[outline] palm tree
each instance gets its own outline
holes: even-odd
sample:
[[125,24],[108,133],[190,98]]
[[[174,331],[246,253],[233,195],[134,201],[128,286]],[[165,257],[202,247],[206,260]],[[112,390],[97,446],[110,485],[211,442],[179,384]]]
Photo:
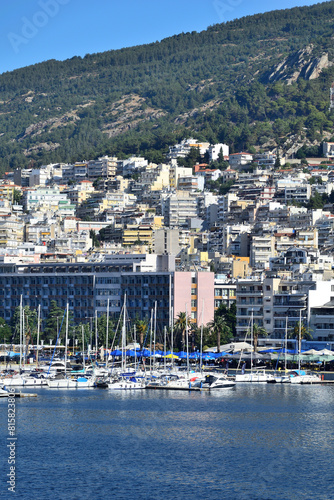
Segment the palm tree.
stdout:
[[200,338],[200,327],[199,329],[196,323],[191,323],[190,325],[191,343],[191,350],[194,351],[195,349],[195,343],[197,338]]
[[143,320],[138,320],[136,323],[136,331],[138,332],[139,338],[140,347],[141,349],[143,348],[144,340],[144,336],[147,331],[148,325],[147,321]]
[[208,324],[209,327],[212,332],[217,338],[217,351],[219,354],[220,350],[221,340],[221,336],[223,333],[224,337],[224,342],[227,343],[227,341],[231,339],[232,334],[230,329],[225,320],[223,316],[219,316],[215,315],[215,319]]
[[253,336],[253,344],[254,352],[258,351],[257,350],[258,344],[258,338],[261,337],[267,337],[268,335],[267,331],[262,327],[255,323],[253,325],[252,338]]
[[180,312],[177,317],[174,324],[174,328],[176,332],[180,335],[181,339],[181,346],[183,351],[184,351],[185,343],[185,338],[187,323],[190,324],[190,320],[189,316],[187,319],[185,312]]
[[289,334],[289,338],[300,339],[300,343],[303,339],[308,340],[312,340],[313,336],[312,337],[311,331],[302,321],[300,322],[298,321],[295,325],[293,329]]

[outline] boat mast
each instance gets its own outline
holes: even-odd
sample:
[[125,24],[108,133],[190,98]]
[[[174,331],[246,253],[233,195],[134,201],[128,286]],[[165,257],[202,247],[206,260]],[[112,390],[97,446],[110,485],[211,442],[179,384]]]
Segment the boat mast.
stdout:
[[186,344],[187,362],[187,368],[188,378],[189,376],[189,347],[188,330],[188,326],[187,309],[187,303],[185,308],[186,312]]
[[288,322],[288,318],[286,315],[285,335],[285,360],[284,364],[285,368],[285,373],[287,370],[287,344]]
[[122,371],[124,371],[126,367],[125,344],[126,346],[126,292],[124,296],[123,314],[123,318],[122,335]]
[[22,344],[24,341],[23,350],[23,354],[22,352],[23,360],[23,368],[25,368],[25,366],[26,360],[25,362],[26,354],[26,350],[25,333],[25,312],[23,307],[22,312]]
[[136,326],[134,323],[134,343],[135,359],[135,363],[134,368],[135,366],[135,373],[136,371],[137,362],[136,349]]
[[98,343],[97,339],[98,335],[97,328],[97,309],[95,312],[95,362],[97,362],[98,356]]
[[37,340],[36,357],[36,365],[38,368],[38,351],[39,345],[40,327],[40,305],[39,303],[38,310],[38,315],[37,332]]
[[23,332],[22,315],[22,294],[20,297],[20,333],[20,372],[22,368],[22,338]]
[[164,372],[166,372],[166,326],[164,326]]
[[253,308],[251,311],[251,374],[252,376],[253,366]]
[[106,367],[107,367],[109,355],[108,352],[108,343],[109,325],[109,297],[107,300],[107,313],[106,330],[106,363]]
[[152,339],[153,317],[153,309],[151,309],[151,316],[150,333],[150,373],[151,375],[152,367]]
[[154,337],[153,344],[154,352],[153,365],[153,369],[155,369],[155,362],[156,356],[155,358],[156,348],[156,335],[157,317],[157,302],[155,301],[154,319]]
[[84,342],[84,326],[82,323],[82,344],[83,360],[83,369],[85,373],[85,359]]
[[203,328],[204,322],[203,318],[204,314],[204,300],[203,298],[202,305],[202,320],[201,327],[200,344],[200,373],[202,373],[202,369],[203,353],[202,354],[203,346]]
[[301,309],[300,312],[299,327],[299,331],[298,348],[298,370],[302,369],[301,368],[301,362],[300,358],[301,352]]
[[69,309],[69,305],[67,301],[66,312],[66,327],[65,344],[65,373],[66,375],[67,367],[67,352],[68,334],[68,323]]
[[174,361],[173,356],[174,358],[173,347],[173,336],[174,324],[174,320],[173,315],[174,315],[173,311],[173,307],[172,307],[171,328],[171,345],[172,367],[172,371],[174,366]]

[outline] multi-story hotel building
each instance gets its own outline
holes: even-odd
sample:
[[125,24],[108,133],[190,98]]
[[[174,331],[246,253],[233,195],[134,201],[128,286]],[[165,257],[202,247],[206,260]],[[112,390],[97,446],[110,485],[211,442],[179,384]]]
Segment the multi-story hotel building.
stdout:
[[88,321],[88,318],[95,317],[95,310],[98,316],[106,314],[108,303],[110,315],[118,319],[126,295],[127,312],[130,319],[145,319],[150,317],[152,309],[156,308],[157,312],[156,320],[158,329],[162,330],[171,324],[173,314],[175,319],[179,313],[187,311],[192,321],[200,326],[202,321],[206,324],[214,319],[214,274],[206,271],[192,272],[175,272],[175,258],[169,255],[142,254],[134,255],[108,255],[103,262],[23,264],[0,263],[0,314],[7,322],[11,320],[14,310],[20,305],[21,295],[23,306],[28,306],[33,309],[41,306],[41,319],[47,318],[51,301],[55,300],[60,308],[65,308],[68,303],[76,323]]

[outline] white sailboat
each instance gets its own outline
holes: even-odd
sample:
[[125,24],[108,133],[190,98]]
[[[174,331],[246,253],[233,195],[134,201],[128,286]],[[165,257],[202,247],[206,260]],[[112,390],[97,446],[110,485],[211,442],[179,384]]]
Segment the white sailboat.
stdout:
[[126,373],[127,368],[126,363],[126,293],[124,297],[123,314],[122,336],[121,343],[121,350],[122,354],[121,361],[121,372],[119,376],[113,380],[108,383],[108,389],[113,390],[134,390],[146,388],[143,379],[137,379],[134,374],[131,375]]
[[65,372],[64,376],[60,378],[48,379],[48,384],[49,388],[63,388],[61,389],[75,388],[77,385],[77,381],[67,377],[67,355],[68,333],[68,326],[69,306],[67,302],[66,315],[66,324],[65,347]]
[[251,312],[251,330],[250,328],[251,334],[251,369],[249,373],[244,373],[236,374],[235,378],[235,382],[240,383],[238,382],[255,383],[266,383],[270,381],[274,380],[274,375],[266,373],[265,369],[253,371],[253,309]]
[[298,348],[298,370],[294,370],[289,373],[290,381],[291,384],[319,384],[322,382],[321,377],[317,374],[301,370],[301,357],[300,359],[301,353],[301,310],[300,313],[299,325]]

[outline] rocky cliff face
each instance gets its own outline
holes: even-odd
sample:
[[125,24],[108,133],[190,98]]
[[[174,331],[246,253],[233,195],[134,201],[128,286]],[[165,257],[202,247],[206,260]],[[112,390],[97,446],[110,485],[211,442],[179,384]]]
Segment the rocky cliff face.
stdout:
[[334,64],[328,60],[328,53],[324,53],[317,57],[313,55],[314,47],[312,44],[290,55],[277,65],[271,71],[267,76],[267,82],[284,81],[289,84],[296,81],[300,77],[301,77],[307,80],[318,78],[322,70],[333,65]]

